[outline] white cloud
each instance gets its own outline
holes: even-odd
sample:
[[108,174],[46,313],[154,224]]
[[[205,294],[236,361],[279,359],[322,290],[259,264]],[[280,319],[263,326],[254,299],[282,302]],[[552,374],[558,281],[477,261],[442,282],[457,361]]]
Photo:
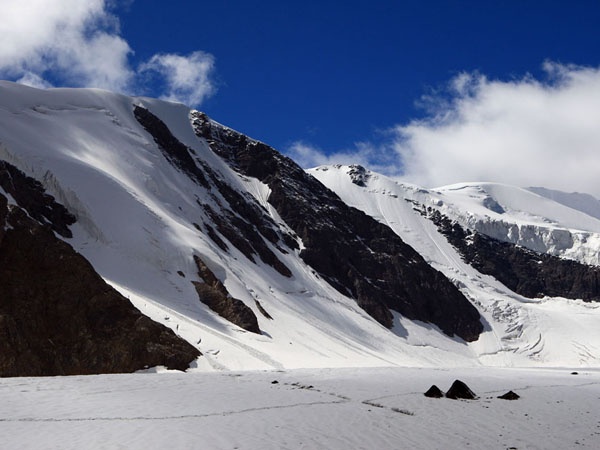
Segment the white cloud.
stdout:
[[600,125],[600,69],[545,63],[544,68],[548,77],[546,81],[538,81],[529,76],[513,81],[495,81],[478,74],[461,74],[450,82],[448,95],[428,99],[430,115],[425,119],[396,127],[395,149],[400,158],[404,179],[429,187],[463,181],[494,181],[523,186],[542,186],[568,191],[588,192],[600,198]]
[[52,87],[52,85],[38,75],[34,73],[27,71],[15,82],[28,86],[36,88],[40,88],[42,89]]
[[207,97],[213,94],[215,90],[211,77],[214,67],[214,56],[201,51],[196,51],[187,56],[183,56],[175,54],[156,54],[146,63],[141,66],[141,71],[146,72],[151,71],[163,75],[167,89],[162,98],[191,105],[198,105]]
[[[133,52],[128,43],[120,35],[118,18],[111,14],[108,6],[113,0],[2,0],[0,27],[0,76],[38,87],[48,87],[50,80],[60,85],[95,87],[130,93],[146,93],[143,74],[132,68],[130,58]],[[163,79],[167,90],[163,97],[197,106],[215,90],[210,77],[215,62],[211,55],[201,52],[195,52],[188,56],[157,54],[140,67],[155,71]],[[129,0],[120,0],[124,5]]]
[[297,142],[290,146],[286,153],[304,168],[327,164],[361,164],[373,170],[427,187],[432,187],[464,181],[492,181],[527,187],[540,186],[571,192],[576,191],[589,193],[600,198],[600,106],[600,68],[581,67],[547,62],[543,67],[546,74],[546,80],[537,80],[528,75],[520,79],[509,81],[491,80],[479,73],[462,73],[450,80],[446,91],[422,98],[421,102],[428,114],[426,118],[394,127],[392,141],[378,144],[359,143],[352,149],[331,153],[304,142]]
[[131,51],[127,43],[118,35],[116,27],[117,19],[107,12],[105,0],[3,0],[0,27],[0,72],[16,78],[25,76],[25,80],[31,80],[33,76],[42,81],[44,73],[53,72],[68,83],[89,86],[120,90],[126,89],[133,75],[128,65],[127,58]]
[[85,86],[105,88],[118,91],[126,91],[131,89],[135,73],[129,68],[128,57],[131,52],[128,43],[119,37],[102,32],[98,32],[79,45],[73,45],[66,48],[58,55],[56,59],[62,67],[69,67],[69,78],[75,80],[83,80]]
[[292,159],[303,168],[311,168],[323,165],[338,164],[346,164],[350,158],[351,163],[359,163],[362,158],[362,155],[343,154],[339,153],[333,154],[327,154],[322,150],[310,144],[300,141],[292,143],[286,151],[286,155]]

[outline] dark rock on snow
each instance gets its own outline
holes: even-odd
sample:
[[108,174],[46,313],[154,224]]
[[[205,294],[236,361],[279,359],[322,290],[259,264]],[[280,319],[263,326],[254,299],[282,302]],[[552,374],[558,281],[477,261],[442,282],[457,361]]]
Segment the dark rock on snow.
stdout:
[[211,149],[242,175],[256,178],[268,185],[271,191],[268,200],[288,226],[301,238],[305,248],[300,253],[301,258],[341,293],[353,297],[362,308],[385,327],[391,327],[393,318],[390,308],[410,319],[428,322],[437,325],[446,335],[456,335],[468,341],[475,341],[483,330],[478,311],[447,278],[427,264],[417,252],[405,243],[388,227],[360,211],[345,204],[341,199],[292,161],[270,147],[214,122],[202,113],[192,112],[192,121],[196,134],[207,140]]
[[444,393],[435,385],[433,385],[423,394],[427,397],[432,398],[440,398],[444,397]]
[[506,393],[502,395],[497,397],[497,398],[507,400],[516,400],[520,398],[520,396],[511,390]]
[[145,108],[138,106],[134,106],[134,115],[137,120],[151,135],[166,159],[197,182],[197,183],[209,189],[210,185],[206,178],[206,174],[196,165],[188,147],[175,138],[164,122]]
[[193,282],[199,297],[202,302],[219,315],[229,321],[248,331],[260,334],[260,330],[256,316],[253,311],[240,300],[232,297],[223,284],[208,267],[200,257],[193,255],[198,269],[198,274],[202,280],[201,282]]
[[261,314],[266,318],[270,320],[273,320],[273,317],[269,314],[258,300],[255,300],[255,304]]
[[[129,372],[152,366],[164,365],[172,369],[185,370],[200,353],[166,327],[154,322],[142,314],[125,298],[105,282],[95,271],[89,262],[67,243],[57,238],[52,230],[68,235],[59,223],[72,223],[72,216],[49,196],[44,195],[39,184],[10,168],[11,180],[25,178],[28,188],[20,187],[18,196],[13,196],[23,207],[8,205],[6,197],[0,194],[0,376],[45,376]],[[42,224],[35,219],[40,215],[55,221],[44,220]]]
[[370,179],[370,175],[364,167],[360,165],[354,164],[349,167],[348,175],[350,176],[352,183],[362,187],[366,187],[366,182]]
[[7,193],[11,195],[20,206],[26,210],[31,217],[40,223],[45,223],[50,225],[51,229],[60,235],[67,238],[72,237],[72,233],[68,227],[75,223],[76,219],[64,206],[56,202],[53,196],[46,193],[41,183],[33,178],[29,177],[12,165],[4,161],[0,161],[0,187]]
[[446,397],[452,399],[473,399],[477,398],[476,394],[463,382],[459,380],[455,380],[452,385],[450,389],[446,393]]

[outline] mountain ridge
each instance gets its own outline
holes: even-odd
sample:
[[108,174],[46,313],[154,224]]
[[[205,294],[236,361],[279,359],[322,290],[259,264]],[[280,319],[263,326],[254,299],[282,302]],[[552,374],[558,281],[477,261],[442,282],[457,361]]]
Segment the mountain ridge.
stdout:
[[[340,166],[308,172],[320,182],[273,149],[211,120],[205,115],[179,104],[85,89],[36,90],[0,81],[0,157],[39,181],[76,219],[67,242],[88,259],[98,274],[146,315],[169,328],[202,353],[190,370],[276,369],[298,367],[472,365],[597,364],[596,305],[563,300],[524,298],[467,265],[434,224],[419,213],[417,203],[433,206],[444,196],[432,190],[381,183],[385,177],[363,169]],[[216,296],[222,312],[235,310],[233,299],[257,320],[251,332],[235,325],[200,300],[207,295]],[[516,215],[499,201],[479,206],[492,214]],[[570,345],[559,342],[577,318],[580,322]],[[584,257],[593,258],[594,228],[572,236],[587,234],[590,251]],[[387,207],[377,212],[364,206],[381,204]],[[398,292],[406,292],[404,300],[393,300]],[[589,350],[571,352],[579,344]]]
[[[300,237],[304,246],[299,256],[324,277],[340,292],[349,291],[357,299],[357,303],[384,326],[392,327],[392,315],[385,307],[392,309],[412,319],[433,322],[449,335],[456,334],[466,340],[476,340],[482,329],[478,314],[458,291],[435,271],[426,266],[418,254],[394,235],[390,230],[358,211],[347,207],[331,191],[325,190],[295,164],[264,144],[246,140],[244,136],[210,123],[206,116],[192,113],[192,122],[198,135],[208,140],[213,150],[246,176],[254,177],[267,184],[271,190],[268,200],[275,208],[281,217]],[[368,283],[381,300],[377,300],[371,292],[366,292]],[[419,290],[419,286],[429,282],[428,289]],[[399,255],[404,261],[398,265],[395,260]],[[422,273],[409,268],[419,266]],[[395,286],[397,280],[406,284]],[[385,274],[392,267],[393,273]],[[340,238],[348,235],[350,240]],[[371,258],[376,253],[378,258]]]

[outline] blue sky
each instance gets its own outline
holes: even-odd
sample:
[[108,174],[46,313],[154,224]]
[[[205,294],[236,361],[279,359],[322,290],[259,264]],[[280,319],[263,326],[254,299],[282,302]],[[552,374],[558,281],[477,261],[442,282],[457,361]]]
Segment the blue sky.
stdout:
[[298,139],[313,141],[325,149],[339,149],[373,136],[377,131],[424,114],[414,104],[421,96],[439,87],[460,72],[477,70],[489,76],[508,79],[530,73],[540,78],[544,60],[583,65],[598,65],[600,61],[600,3],[589,1],[562,2],[508,1],[333,1],[329,0],[293,2],[273,1],[162,2],[137,0],[121,17],[122,32],[136,53],[135,58],[141,61],[158,52],[189,53],[199,49],[215,55],[215,80],[219,91],[201,106],[215,118],[281,148]]
[[[559,121],[562,101],[554,94],[587,89],[593,101],[600,62],[600,1],[368,1],[230,1],[206,2],[139,0],[5,0],[0,8],[8,19],[0,28],[5,43],[0,45],[0,76],[38,86],[92,86],[183,101],[207,112],[211,117],[290,154],[305,166],[326,162],[360,162],[393,175],[407,175],[412,181],[430,184],[451,182],[453,177],[441,176],[451,159],[468,166],[489,145],[485,138],[475,141],[468,131],[485,115],[507,99],[513,100],[495,115],[504,118],[488,127],[498,131],[487,138],[494,143],[528,105],[550,100],[553,120]],[[540,149],[522,163],[527,166],[539,166],[542,159],[554,159],[566,149],[557,147],[552,154],[542,154],[548,143],[540,140]],[[497,177],[500,181],[540,183],[553,167],[543,167],[533,177],[526,173],[516,179]],[[455,168],[459,177],[493,177],[499,174],[481,169],[486,159],[470,171]],[[442,140],[449,145],[441,157],[421,148],[423,142],[439,147]],[[536,130],[537,123],[523,125],[539,134],[556,127],[552,120]],[[588,185],[567,182],[555,184],[562,189],[588,189]],[[461,155],[455,149],[467,145],[471,147]],[[534,136],[523,131],[522,138],[527,142]],[[591,159],[591,139],[584,144]],[[587,133],[575,127],[564,132]],[[499,148],[490,161],[503,155]]]

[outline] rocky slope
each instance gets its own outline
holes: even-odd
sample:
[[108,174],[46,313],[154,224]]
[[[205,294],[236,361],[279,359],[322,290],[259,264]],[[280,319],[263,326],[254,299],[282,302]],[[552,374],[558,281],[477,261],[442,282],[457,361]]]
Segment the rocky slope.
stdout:
[[440,231],[460,253],[464,259],[481,273],[493,276],[513,291],[528,298],[545,297],[562,297],[587,301],[600,301],[600,267],[586,265],[575,261],[562,259],[548,254],[535,252],[519,246],[492,238],[476,231],[466,230],[456,222],[452,221],[437,210],[429,209],[425,215],[435,223]]
[[102,280],[86,259],[74,251],[72,247],[55,236],[54,231],[64,236],[71,236],[69,225],[74,224],[75,218],[43,190],[40,183],[28,177],[7,162],[0,162],[0,187],[18,203],[10,205],[6,195],[0,194],[0,376],[39,376],[129,372],[160,365],[184,371],[200,354],[196,349],[178,337],[169,329],[149,319],[132,306],[130,302]]
[[390,229],[357,209],[349,207],[336,195],[290,160],[264,144],[253,140],[211,121],[204,114],[194,113],[191,118],[197,135],[209,142],[210,148],[243,175],[256,178],[267,185],[271,191],[268,200],[286,223],[301,239],[303,246],[300,257],[337,289],[354,297],[359,305],[379,322],[389,328],[393,325],[392,309],[408,318],[434,324],[450,336],[456,335],[468,341],[476,340],[483,329],[478,312],[448,279],[429,266],[417,252],[407,245]]

